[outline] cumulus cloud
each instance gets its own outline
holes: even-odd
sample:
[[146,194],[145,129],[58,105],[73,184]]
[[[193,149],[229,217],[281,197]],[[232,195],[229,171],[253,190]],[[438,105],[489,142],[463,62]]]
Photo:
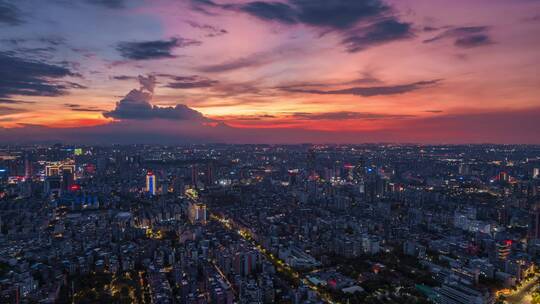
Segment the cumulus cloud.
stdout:
[[18,143],[40,142],[99,143],[119,143],[132,144],[151,143],[166,144],[215,142],[236,143],[267,143],[274,144],[310,142],[315,143],[354,143],[377,142],[428,143],[496,143],[515,144],[529,143],[540,144],[540,139],[537,131],[540,127],[540,108],[530,108],[522,110],[496,109],[491,112],[434,115],[430,117],[419,117],[401,120],[394,125],[377,130],[342,130],[332,131],[296,128],[234,128],[221,123],[213,126],[192,123],[185,121],[162,120],[158,121],[146,120],[126,120],[93,127],[65,128],[49,128],[41,126],[29,125],[10,129],[0,127],[0,138],[3,142]]
[[197,40],[176,37],[168,40],[139,41],[131,42],[119,42],[116,48],[124,59],[137,60],[148,60],[152,59],[175,58],[173,51],[176,48],[181,48],[201,44],[201,42]]
[[143,120],[156,119],[179,120],[202,121],[208,120],[199,112],[194,110],[183,104],[179,104],[174,107],[164,107],[154,106],[151,104],[155,82],[155,76],[139,76],[139,80],[141,87],[139,90],[135,89],[131,91],[121,100],[117,103],[115,109],[107,112],[103,112],[104,117],[122,120]]
[[140,90],[146,90],[151,93],[153,94],[156,83],[156,77],[153,75],[149,75],[146,77],[142,75],[139,75],[138,78],[140,85]]

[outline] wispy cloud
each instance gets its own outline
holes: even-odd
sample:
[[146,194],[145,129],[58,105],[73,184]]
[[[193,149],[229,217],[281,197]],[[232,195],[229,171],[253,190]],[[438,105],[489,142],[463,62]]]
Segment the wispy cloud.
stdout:
[[432,43],[441,40],[450,39],[454,39],[454,45],[461,48],[469,48],[483,46],[493,44],[493,42],[488,33],[489,27],[485,26],[472,26],[468,27],[456,27],[448,29],[437,35],[429,39],[422,41],[425,43]]
[[430,80],[428,81],[422,81],[406,84],[386,86],[359,87],[355,87],[337,90],[320,90],[316,89],[294,88],[289,87],[283,89],[289,92],[300,93],[316,94],[327,95],[356,95],[360,96],[367,97],[382,95],[391,95],[402,94],[418,90],[423,88],[428,87],[435,85],[442,80]]
[[191,39],[175,37],[168,40],[139,41],[131,42],[119,42],[116,48],[123,58],[131,60],[146,60],[155,59],[172,58],[176,57],[173,53],[174,48],[182,48],[201,44],[200,41]]
[[400,119],[413,118],[417,116],[411,115],[392,114],[384,113],[356,112],[341,111],[336,112],[332,112],[312,113],[300,112],[292,113],[290,117],[301,120],[366,120],[370,120],[393,119]]
[[211,87],[217,85],[219,82],[215,80],[212,80],[208,78],[196,75],[186,76],[172,76],[168,77],[172,80],[166,84],[165,87],[176,89],[183,89],[204,88]]

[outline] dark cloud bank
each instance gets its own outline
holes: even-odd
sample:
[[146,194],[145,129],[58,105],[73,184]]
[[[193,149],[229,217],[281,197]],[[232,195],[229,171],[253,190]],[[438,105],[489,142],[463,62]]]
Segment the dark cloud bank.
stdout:
[[239,4],[219,4],[210,0],[192,0],[193,6],[203,12],[214,9],[234,11],[246,13],[262,20],[290,25],[302,24],[320,29],[324,32],[335,31],[342,35],[342,43],[348,52],[357,52],[373,46],[393,41],[410,38],[414,36],[412,24],[400,20],[393,9],[381,0],[336,0],[332,1],[324,0],[291,0],[287,2],[255,1]]
[[68,76],[77,77],[78,75],[65,66],[38,61],[30,60],[10,55],[4,52],[0,52],[0,98],[8,98],[15,95],[34,96],[59,96],[67,94],[70,89],[81,89],[85,87],[79,84],[67,81],[62,81],[61,79]]
[[6,0],[0,0],[0,25],[3,24],[12,26],[17,25],[23,23],[22,18],[22,14],[18,8],[13,4]]

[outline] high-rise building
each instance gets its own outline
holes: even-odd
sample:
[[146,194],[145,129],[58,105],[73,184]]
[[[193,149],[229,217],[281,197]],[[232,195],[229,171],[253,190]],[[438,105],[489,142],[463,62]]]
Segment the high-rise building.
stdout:
[[32,162],[28,153],[26,154],[25,155],[24,165],[25,167],[25,179],[28,180],[32,179],[33,173],[33,166]]
[[46,194],[54,194],[58,196],[65,192],[69,191],[71,186],[73,186],[75,182],[75,164],[73,160],[67,160],[63,161],[53,162],[48,162],[45,166],[45,188],[44,190]]
[[214,172],[214,164],[211,162],[209,162],[207,166],[207,171],[206,175],[207,179],[207,185],[209,186],[213,185],[215,181]]
[[354,172],[355,166],[347,163],[347,164],[344,165],[344,167],[346,178],[347,180],[352,181],[354,178]]
[[44,184],[44,193],[47,195],[60,196],[62,192],[62,180],[61,176],[56,176],[52,175],[54,176],[49,176],[45,177]]
[[75,164],[73,161],[69,160],[68,161],[56,162],[50,162],[46,164],[45,169],[45,175],[48,176],[62,176],[65,172],[69,172],[72,174],[76,173],[75,172]]
[[198,183],[198,179],[199,173],[198,168],[196,164],[194,164],[191,169],[192,169],[191,176],[192,174],[192,180],[191,182],[192,186],[196,188]]
[[156,176],[152,173],[154,172],[149,171],[146,176],[146,192],[152,195],[156,195],[156,190],[157,192],[156,185]]
[[512,241],[510,240],[506,240],[496,243],[497,255],[498,259],[502,260],[506,260],[510,254],[511,253]]
[[67,192],[67,190],[68,192],[75,183],[74,174],[74,172],[70,170],[69,170],[63,170],[62,173],[62,190]]
[[311,174],[310,175],[315,172],[316,168],[316,157],[315,150],[311,148],[311,149],[308,150],[306,158],[306,162],[307,166],[308,174]]
[[510,178],[509,174],[507,172],[503,171],[501,172],[500,172],[498,176],[498,180],[502,182],[508,182]]
[[532,177],[535,179],[540,178],[540,168],[533,168],[533,172]]
[[533,207],[534,208],[530,211],[529,218],[529,229],[528,234],[529,240],[539,240],[540,238],[540,203]]
[[206,224],[207,222],[207,212],[206,205],[201,203],[194,202],[190,202],[188,208],[189,208],[188,213],[189,218],[191,222],[195,224],[195,223]]
[[470,175],[471,171],[470,165],[469,164],[461,163],[459,167],[459,174],[462,175]]

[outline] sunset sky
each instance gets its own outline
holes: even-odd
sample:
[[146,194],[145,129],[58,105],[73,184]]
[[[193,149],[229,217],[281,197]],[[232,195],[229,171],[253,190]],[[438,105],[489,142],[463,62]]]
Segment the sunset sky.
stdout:
[[324,143],[398,142],[439,143],[540,143],[540,0],[275,0],[269,1],[211,0],[0,0],[0,139],[9,142],[60,140],[78,142],[121,143],[137,142]]

